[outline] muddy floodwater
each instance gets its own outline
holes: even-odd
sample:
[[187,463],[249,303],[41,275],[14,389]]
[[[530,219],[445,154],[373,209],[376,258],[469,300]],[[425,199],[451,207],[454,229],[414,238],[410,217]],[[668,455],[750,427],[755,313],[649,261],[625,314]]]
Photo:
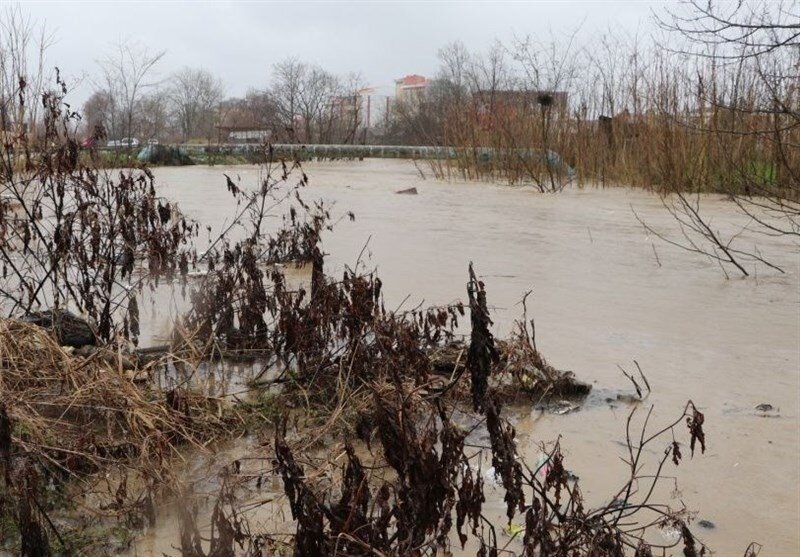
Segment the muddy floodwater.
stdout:
[[[764,256],[784,268],[785,274],[761,267],[748,279],[726,278],[716,263],[650,238],[633,215],[634,210],[652,226],[677,239],[680,234],[654,194],[626,188],[573,188],[556,195],[538,193],[531,187],[433,180],[408,161],[369,160],[361,162],[308,163],[304,168],[310,179],[306,199],[322,198],[333,204],[333,215],[355,212],[355,223],[344,218],[324,240],[327,274],[334,276],[358,261],[380,272],[388,307],[442,304],[466,297],[467,266],[471,260],[486,284],[497,336],[505,335],[521,312],[520,299],[530,289],[529,310],[535,317],[538,349],[558,368],[570,370],[595,387],[585,407],[563,416],[524,411],[515,416],[521,454],[535,460],[539,443],[561,436],[567,467],[578,476],[589,504],[604,504],[625,480],[625,423],[632,406],[616,400],[616,393],[633,391],[617,366],[631,370],[636,359],[652,385],[652,395],[638,410],[633,424],[654,404],[653,424],[662,425],[679,414],[689,398],[706,414],[707,453],[686,459],[665,473],[678,479],[662,494],[671,505],[697,511],[696,520],[712,521],[714,528],[696,527],[696,534],[719,555],[741,555],[750,540],[764,544],[763,556],[800,555],[800,249],[797,244],[744,230],[738,241],[746,248],[756,244]],[[177,201],[188,215],[219,230],[237,209],[225,186],[224,172],[255,188],[260,170],[252,167],[198,167],[156,169],[162,194]],[[701,205],[717,230],[734,233],[747,223],[729,202],[708,196]],[[759,404],[770,404],[776,410],[764,414],[754,409]],[[150,547],[159,554],[179,542],[175,537],[168,546]],[[397,195],[396,191],[414,187],[418,195]]]

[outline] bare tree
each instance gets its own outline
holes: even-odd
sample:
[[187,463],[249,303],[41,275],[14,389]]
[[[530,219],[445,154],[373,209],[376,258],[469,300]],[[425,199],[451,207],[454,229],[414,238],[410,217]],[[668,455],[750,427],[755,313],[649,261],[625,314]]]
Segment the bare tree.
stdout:
[[365,143],[367,127],[366,122],[369,117],[368,92],[365,96],[366,86],[361,75],[356,73],[352,73],[342,79],[329,76],[329,81],[320,93],[328,99],[321,103],[317,136],[319,143],[339,143],[350,144],[358,142]]
[[271,94],[267,91],[261,91],[253,89],[246,93],[245,98],[230,98],[223,100],[219,103],[217,118],[219,122],[218,133],[218,142],[226,141],[226,132],[238,131],[256,131],[261,133],[253,137],[259,137],[263,140],[268,137],[273,141],[291,141],[291,136],[286,136],[282,127],[282,120],[279,116],[277,108]]
[[456,41],[447,44],[438,51],[440,66],[435,76],[422,88],[409,95],[395,99],[391,114],[392,122],[389,134],[396,142],[441,145],[446,144],[460,144],[470,114],[465,110],[474,80],[472,69],[472,56],[461,42]]
[[159,81],[153,80],[153,69],[165,54],[164,50],[152,53],[146,48],[136,43],[121,41],[112,47],[112,52],[99,62],[102,72],[104,88],[113,99],[116,109],[110,132],[116,135],[122,132],[127,137],[132,137],[134,129],[134,119],[137,103],[143,94],[157,85]]
[[568,107],[567,103],[558,103],[555,95],[570,89],[577,78],[579,68],[578,57],[581,51],[575,44],[578,29],[576,29],[565,43],[553,39],[548,42],[541,42],[528,37],[515,41],[512,53],[520,67],[524,76],[524,89],[529,93],[535,94],[538,107],[539,124],[532,131],[538,135],[531,143],[539,145],[542,152],[542,160],[546,176],[545,180],[540,179],[537,172],[529,172],[530,176],[541,191],[559,191],[567,183],[562,175],[562,167],[560,159],[551,155],[558,141],[555,135],[564,131],[564,126],[556,126],[557,121],[566,119]]
[[[720,156],[731,170],[723,188],[745,214],[752,218],[766,233],[800,237],[800,85],[800,14],[792,2],[761,2],[742,0],[727,4],[712,3],[708,0],[689,0],[681,11],[672,11],[658,21],[664,29],[685,39],[687,44],[680,51],[711,68],[712,79],[698,85],[698,94],[713,116],[697,125],[702,131],[710,132],[718,139]],[[760,151],[743,153],[732,147],[744,138],[751,138]]]
[[270,94],[274,103],[282,130],[293,140],[297,135],[297,130],[295,130],[296,120],[300,113],[300,99],[304,85],[304,81],[308,70],[307,65],[294,58],[290,58],[273,65],[273,76]]
[[321,133],[325,121],[332,107],[333,99],[339,89],[338,79],[330,73],[320,67],[312,66],[307,71],[301,85],[299,100],[299,107],[303,125],[305,142],[318,142],[322,140]]
[[497,41],[484,55],[477,55],[473,57],[469,75],[470,87],[480,98],[482,103],[487,107],[489,114],[493,114],[497,95],[499,91],[513,87],[513,80],[506,58],[506,49]]
[[142,96],[137,102],[135,116],[139,133],[145,138],[153,139],[158,138],[164,138],[174,128],[171,124],[170,111],[170,101],[168,97],[167,92],[160,89],[155,89],[150,93]]
[[277,111],[281,127],[292,141],[317,142],[328,140],[335,118],[337,98],[344,94],[340,79],[321,67],[307,64],[292,57],[273,66],[273,78],[269,92]]
[[49,74],[45,69],[45,54],[53,39],[43,25],[37,24],[17,6],[4,7],[0,14],[0,130],[11,135],[15,143],[23,143],[23,134],[33,134],[37,122],[38,110],[41,105],[40,97]]
[[181,131],[184,141],[198,136],[209,140],[213,133],[215,114],[224,94],[224,87],[221,80],[206,70],[186,67],[172,75],[169,95],[173,112]]
[[84,104],[83,109],[83,117],[87,130],[90,135],[100,135],[105,136],[112,128],[112,122],[114,110],[113,99],[106,90],[99,90],[94,92]]
[[358,142],[365,143],[371,116],[371,106],[365,106],[365,97],[362,93],[367,89],[362,74],[352,73],[344,78],[341,86],[343,98],[351,99],[348,109],[342,116],[340,120],[340,128],[337,141],[341,143],[354,143]]
[[795,2],[783,0],[764,2],[753,0],[737,0],[733,2],[713,2],[709,0],[687,0],[681,10],[669,10],[665,17],[657,17],[658,23],[667,30],[680,32],[690,41],[685,51],[693,55],[738,60],[744,55],[748,57],[760,57],[783,49],[800,47],[800,16]]
[[452,101],[458,106],[463,102],[467,93],[468,76],[471,68],[472,61],[471,56],[464,45],[459,41],[454,41],[439,50],[438,55],[440,62],[440,68],[437,78],[449,84],[448,92],[452,97]]

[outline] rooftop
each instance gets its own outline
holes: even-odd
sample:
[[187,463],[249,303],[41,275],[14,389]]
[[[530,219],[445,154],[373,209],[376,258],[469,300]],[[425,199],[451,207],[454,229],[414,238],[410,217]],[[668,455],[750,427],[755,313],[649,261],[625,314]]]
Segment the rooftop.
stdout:
[[415,74],[411,74],[395,80],[395,84],[403,86],[421,86],[427,84],[429,80],[425,77],[421,75]]

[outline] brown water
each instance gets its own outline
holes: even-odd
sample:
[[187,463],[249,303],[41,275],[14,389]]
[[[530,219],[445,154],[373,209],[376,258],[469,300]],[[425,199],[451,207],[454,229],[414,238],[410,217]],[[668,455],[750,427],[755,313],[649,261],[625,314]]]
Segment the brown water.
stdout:
[[[698,511],[697,518],[713,521],[717,528],[696,533],[720,555],[740,555],[752,539],[764,543],[763,555],[800,555],[800,250],[796,244],[745,231],[738,240],[749,249],[755,242],[766,257],[784,267],[786,274],[761,268],[751,279],[725,278],[717,264],[650,238],[633,216],[632,208],[651,225],[678,239],[678,231],[655,195],[631,189],[570,189],[558,195],[536,193],[533,188],[426,180],[409,161],[370,160],[362,162],[315,163],[304,166],[311,182],[305,197],[321,197],[335,204],[334,214],[356,213],[356,222],[343,221],[324,241],[327,274],[335,276],[347,265],[353,266],[365,244],[368,269],[376,266],[384,282],[387,305],[441,304],[465,298],[466,270],[471,260],[486,283],[498,335],[504,335],[521,312],[519,301],[526,290],[534,289],[529,308],[536,316],[537,345],[555,367],[572,370],[595,387],[590,403],[580,411],[563,416],[524,412],[517,420],[522,455],[534,460],[538,443],[561,435],[569,468],[581,478],[582,489],[590,503],[603,503],[627,476],[623,465],[625,425],[630,407],[604,399],[631,386],[617,368],[617,363],[630,370],[634,358],[641,364],[654,390],[647,403],[655,404],[653,423],[662,425],[679,414],[688,397],[706,414],[708,452],[667,471],[678,477],[679,490],[668,503]],[[223,173],[241,177],[244,184],[256,185],[260,171],[254,167],[161,168],[155,172],[163,194],[179,202],[186,214],[220,229],[236,208],[225,187]],[[710,197],[703,200],[703,211],[721,231],[737,231],[745,222],[730,203]],[[779,409],[778,417],[758,417],[753,407],[766,402]],[[419,195],[396,195],[394,191],[416,186]]]

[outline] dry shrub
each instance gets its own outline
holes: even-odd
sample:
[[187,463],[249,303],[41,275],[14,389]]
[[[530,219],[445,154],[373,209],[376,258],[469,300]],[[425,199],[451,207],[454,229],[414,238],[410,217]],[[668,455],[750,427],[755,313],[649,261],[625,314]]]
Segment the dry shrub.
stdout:
[[[436,547],[447,547],[453,524],[452,513],[456,511],[459,536],[467,522],[477,527],[483,498],[481,477],[472,470],[464,454],[466,432],[450,421],[443,409],[427,401],[421,389],[410,383],[398,384],[380,383],[373,388],[375,408],[374,419],[381,451],[377,466],[365,466],[350,443],[345,444],[346,462],[341,471],[341,480],[333,487],[327,482],[312,479],[318,474],[307,472],[299,463],[297,456],[286,440],[284,429],[279,429],[275,441],[278,467],[297,527],[295,539],[295,555],[421,555]],[[376,469],[389,469],[389,474],[377,474]]]
[[[123,356],[118,352],[116,361],[100,349],[84,357],[73,356],[60,346],[50,332],[31,324],[9,319],[0,320],[0,408],[4,408],[3,435],[6,496],[18,503],[8,509],[34,504],[39,513],[61,493],[73,498],[84,497],[84,509],[96,517],[115,517],[133,526],[154,519],[153,500],[175,486],[175,458],[183,446],[200,449],[230,427],[219,407],[202,396],[176,389],[165,393],[134,382],[123,367]],[[25,538],[23,518],[18,512],[20,534]]]
[[[492,446],[480,451],[466,441],[470,429],[455,424],[449,417],[454,408],[409,382],[376,384],[373,389],[375,409],[373,415],[377,444],[368,452],[346,442],[344,451],[334,450],[329,460],[311,457],[286,439],[286,421],[275,435],[276,473],[280,475],[296,527],[292,549],[295,556],[340,555],[447,555],[454,543],[465,547],[468,540],[479,549],[478,555],[497,555],[499,551],[527,557],[605,557],[644,556],[682,546],[687,555],[702,555],[706,550],[688,528],[689,513],[651,500],[665,463],[682,461],[680,453],[675,454],[674,429],[691,416],[690,435],[694,438],[698,412],[690,401],[678,419],[652,435],[645,424],[637,441],[629,436],[630,476],[610,502],[594,509],[586,506],[576,478],[569,473],[558,442],[545,455],[544,463],[532,470],[517,451],[513,426],[502,415],[497,401],[491,392],[485,401],[485,426]],[[482,509],[491,492],[485,487],[480,463],[487,452],[506,505],[509,526],[516,518],[520,545],[500,547],[494,525],[488,521]],[[657,471],[654,475],[642,473],[643,455],[660,442],[667,446],[661,456],[656,456]],[[680,531],[680,541],[670,545],[654,544],[651,533],[664,526]],[[331,470],[344,458],[340,478]]]
[[[42,456],[63,464],[72,463],[66,469],[73,471],[76,458],[91,468],[99,468],[114,452],[127,451],[141,463],[155,464],[168,455],[168,449],[178,441],[198,442],[204,439],[214,428],[191,394],[175,391],[160,393],[134,383],[123,368],[123,357],[121,353],[117,362],[109,361],[99,350],[86,357],[72,356],[56,342],[49,332],[36,326],[14,320],[1,320],[0,325],[0,382],[0,399],[7,408],[12,419],[25,433],[16,439],[27,452],[41,452]],[[190,419],[194,410],[203,415],[203,421]]]

